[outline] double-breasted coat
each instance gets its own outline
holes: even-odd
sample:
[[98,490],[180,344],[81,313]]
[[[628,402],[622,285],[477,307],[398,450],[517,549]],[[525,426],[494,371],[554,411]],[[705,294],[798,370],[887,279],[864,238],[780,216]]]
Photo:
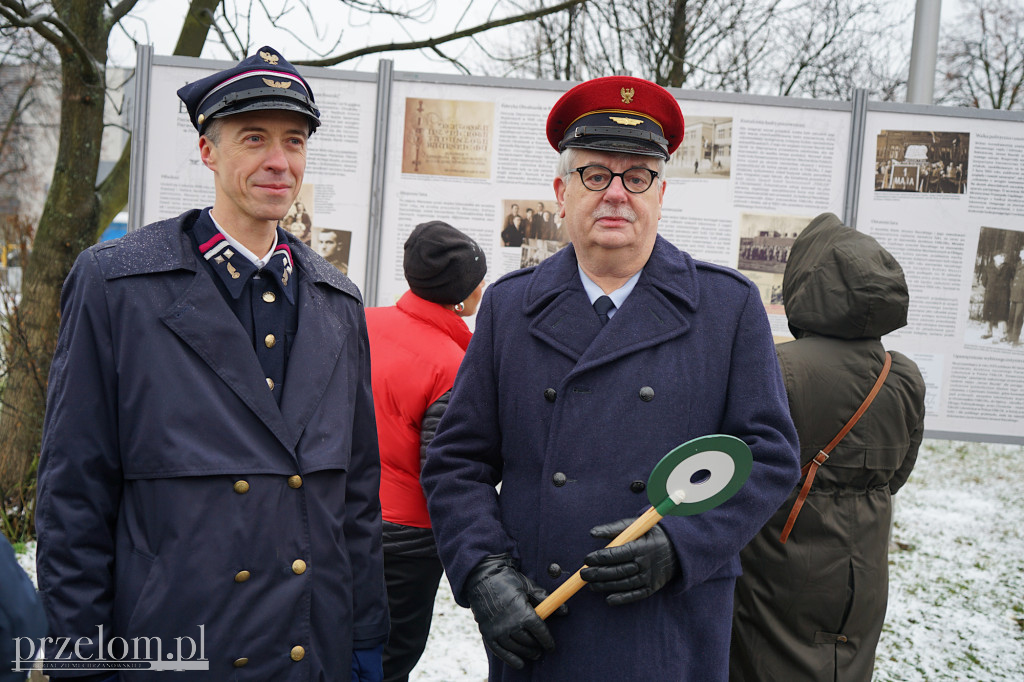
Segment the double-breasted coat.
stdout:
[[379,467],[364,311],[356,286],[295,239],[288,237],[298,277],[298,326],[291,348],[280,408],[273,398],[249,338],[200,261],[185,230],[200,214],[192,211],[84,251],[71,271],[62,293],[62,325],[51,373],[38,482],[38,579],[54,637],[91,638],[80,654],[96,657],[98,625],[108,638],[159,637],[166,653],[179,636],[201,643],[210,671],[204,680],[349,680],[352,648],[371,648],[385,641],[388,624],[380,542]]
[[[734,682],[869,682],[887,605],[887,558],[893,496],[911,474],[923,436],[925,383],[914,361],[892,350],[892,367],[874,401],[817,472],[808,496],[784,545],[779,539],[799,491],[798,487],[741,554],[744,573],[737,583],[731,678]],[[872,237],[843,226],[836,216],[827,213],[813,220],[795,241],[783,284],[786,312],[795,340],[777,347],[792,415],[798,431],[802,463],[808,463],[847,423],[869,392],[883,367],[885,350],[880,337],[906,324],[910,296],[901,267]]]
[[754,452],[753,475],[735,497],[716,509],[691,517],[666,517],[663,521],[682,571],[654,596],[625,606],[609,607],[601,595],[585,589],[568,601],[569,615],[548,618],[557,649],[516,672],[491,656],[491,680],[722,680],[726,678],[733,585],[739,570],[738,551],[776,509],[798,477],[795,433],[790,419],[767,320],[757,289],[737,272],[695,261],[660,237],[631,294],[603,328],[581,283],[575,251],[570,245],[537,266],[502,277],[485,291],[472,340],[454,385],[452,400],[429,449],[422,477],[439,550],[458,602],[467,605],[463,589],[468,574],[484,556],[508,552],[525,574],[551,592],[580,567],[587,553],[606,544],[589,536],[592,526],[640,514],[648,506],[645,485],[655,464],[674,447],[694,437],[721,432],[742,438]]

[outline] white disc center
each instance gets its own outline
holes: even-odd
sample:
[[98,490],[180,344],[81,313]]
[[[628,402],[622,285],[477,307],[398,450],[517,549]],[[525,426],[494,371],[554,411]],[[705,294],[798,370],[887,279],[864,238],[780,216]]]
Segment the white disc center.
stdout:
[[668,476],[666,487],[668,491],[682,490],[685,494],[684,503],[697,503],[712,497],[730,484],[735,471],[735,464],[733,458],[725,452],[710,450],[694,454],[677,465]]

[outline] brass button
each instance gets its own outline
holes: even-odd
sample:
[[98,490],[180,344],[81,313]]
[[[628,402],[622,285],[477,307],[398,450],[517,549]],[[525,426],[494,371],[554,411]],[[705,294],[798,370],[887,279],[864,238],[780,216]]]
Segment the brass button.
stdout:
[[551,402],[555,402],[557,395],[557,391],[552,388],[548,388],[544,390],[544,397],[546,401]]
[[271,391],[274,389],[275,384],[273,380],[267,376],[266,381],[268,386]]
[[234,492],[240,494],[244,494],[248,492],[250,487],[247,481],[243,480],[239,480],[234,483],[233,488]]
[[234,667],[239,668],[244,667],[248,662],[248,658],[239,658],[234,661],[233,664]]
[[300,575],[305,572],[307,567],[305,561],[298,559],[293,562],[292,566],[292,570],[294,574]]
[[296,646],[291,649],[290,656],[292,660],[297,662],[302,660],[304,658],[305,652],[304,648],[301,646]]
[[276,337],[272,334],[268,334],[265,338],[265,344],[267,348],[273,348],[276,344]]
[[293,489],[297,489],[301,487],[303,483],[302,479],[300,475],[293,475],[289,477],[288,482],[289,487]]
[[272,291],[267,291],[262,294],[262,299],[267,303],[272,303],[276,301],[276,296]]
[[560,576],[562,571],[560,565],[556,563],[551,563],[547,569],[548,575],[552,578],[556,578]]
[[565,485],[567,481],[567,478],[565,474],[561,472],[556,472],[552,477],[552,483],[557,487],[561,487]]
[[639,396],[641,400],[645,402],[649,402],[653,400],[655,395],[654,389],[649,386],[645,386],[640,389]]
[[246,582],[251,576],[250,571],[244,570],[237,573],[234,578],[235,582],[240,583]]
[[646,488],[646,483],[641,480],[636,480],[630,483],[630,490],[634,493],[642,493]]

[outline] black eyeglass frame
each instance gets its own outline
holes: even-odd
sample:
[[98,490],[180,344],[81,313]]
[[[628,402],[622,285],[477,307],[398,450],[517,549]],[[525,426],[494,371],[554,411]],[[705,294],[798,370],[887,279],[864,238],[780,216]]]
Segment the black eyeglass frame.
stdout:
[[[619,177],[624,189],[633,194],[640,194],[645,192],[651,188],[659,176],[659,172],[645,167],[632,167],[620,173],[615,173],[605,166],[598,164],[588,164],[588,165],[572,169],[569,171],[578,173],[585,188],[591,191],[604,191],[610,186],[616,177]],[[630,189],[629,185],[625,182],[625,174],[633,171],[646,171],[651,175],[649,184],[642,190],[636,190]],[[597,188],[593,188],[589,186],[584,178],[584,172],[591,168],[597,168],[605,170],[609,177],[608,181],[603,187]]]

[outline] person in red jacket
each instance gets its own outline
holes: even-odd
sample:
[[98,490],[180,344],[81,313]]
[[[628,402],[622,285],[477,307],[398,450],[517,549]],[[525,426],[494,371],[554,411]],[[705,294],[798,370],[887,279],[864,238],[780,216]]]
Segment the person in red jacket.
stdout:
[[463,318],[474,315],[482,297],[486,267],[485,254],[474,240],[445,222],[433,221],[417,225],[404,245],[404,273],[410,288],[393,307],[369,308],[366,313],[371,353],[372,383],[381,460],[380,496],[384,530],[384,561],[392,632],[383,654],[385,682],[406,681],[426,646],[436,591],[444,570],[437,554],[424,494],[418,479],[427,447],[446,408],[455,376],[472,335]]

